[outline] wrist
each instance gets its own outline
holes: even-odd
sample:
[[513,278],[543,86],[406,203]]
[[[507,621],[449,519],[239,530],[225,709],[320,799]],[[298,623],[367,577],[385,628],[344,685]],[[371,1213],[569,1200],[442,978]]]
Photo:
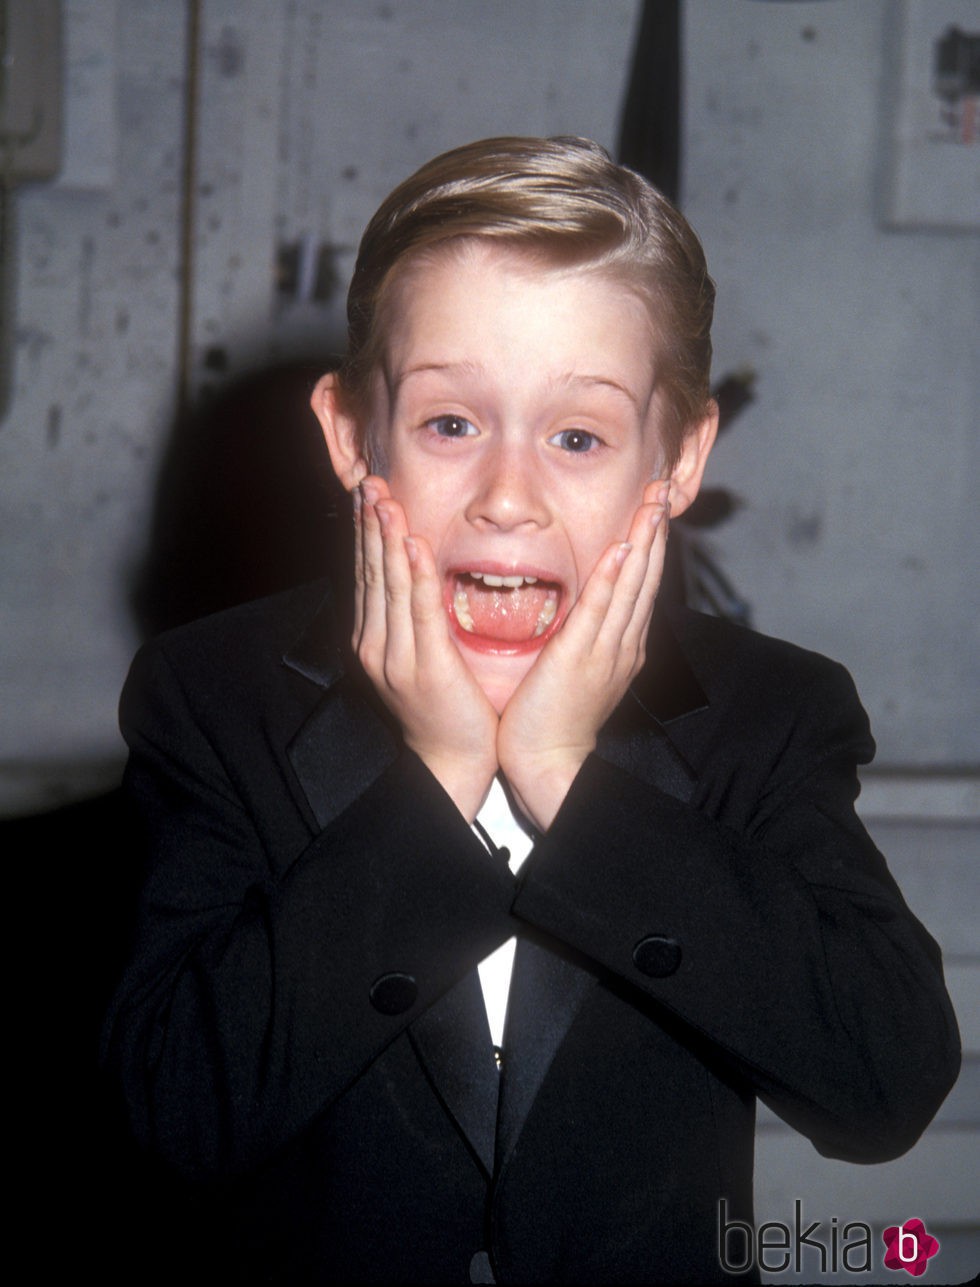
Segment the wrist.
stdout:
[[497,770],[496,760],[479,759],[442,755],[416,747],[411,747],[452,800],[468,823],[472,823],[484,803]]
[[548,831],[592,747],[538,758],[523,758],[509,769],[506,764],[502,764],[502,770],[523,812],[541,833]]

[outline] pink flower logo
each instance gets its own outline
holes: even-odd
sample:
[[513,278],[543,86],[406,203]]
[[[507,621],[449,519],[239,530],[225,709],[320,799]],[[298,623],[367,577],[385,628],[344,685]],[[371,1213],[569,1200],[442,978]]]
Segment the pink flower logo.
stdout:
[[884,1266],[890,1270],[904,1270],[915,1277],[924,1273],[929,1259],[938,1253],[940,1245],[937,1239],[930,1235],[920,1219],[913,1218],[900,1225],[885,1229],[882,1236],[886,1246]]

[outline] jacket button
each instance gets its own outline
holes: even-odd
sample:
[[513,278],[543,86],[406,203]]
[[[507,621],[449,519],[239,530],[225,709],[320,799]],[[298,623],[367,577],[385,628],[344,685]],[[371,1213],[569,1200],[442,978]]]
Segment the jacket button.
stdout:
[[670,976],[678,969],[682,954],[680,945],[675,939],[661,935],[649,935],[639,941],[633,949],[632,958],[638,970],[649,977],[658,978]]
[[378,1012],[387,1015],[398,1015],[410,1009],[417,999],[418,987],[415,978],[405,973],[393,972],[380,976],[372,985],[369,995],[371,1003]]

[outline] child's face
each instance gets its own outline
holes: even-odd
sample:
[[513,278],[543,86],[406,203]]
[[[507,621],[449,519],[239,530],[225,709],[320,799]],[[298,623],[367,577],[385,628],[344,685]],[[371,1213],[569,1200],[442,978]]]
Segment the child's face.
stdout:
[[495,707],[501,710],[547,641],[562,625],[604,549],[625,537],[646,486],[664,475],[652,327],[646,309],[627,289],[591,270],[545,268],[511,251],[475,242],[461,253],[437,254],[409,268],[395,285],[387,310],[385,358],[372,395],[373,437],[384,444],[384,471],[392,494],[406,512],[409,531],[429,542],[442,580],[449,628],[466,663]]

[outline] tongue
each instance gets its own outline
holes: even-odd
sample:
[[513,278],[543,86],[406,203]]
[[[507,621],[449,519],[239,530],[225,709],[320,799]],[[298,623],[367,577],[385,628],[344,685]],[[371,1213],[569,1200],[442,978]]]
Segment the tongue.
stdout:
[[554,596],[554,588],[540,583],[514,588],[500,588],[486,587],[482,582],[463,577],[456,585],[465,592],[471,618],[473,634],[507,643],[521,643],[533,638],[550,593]]

